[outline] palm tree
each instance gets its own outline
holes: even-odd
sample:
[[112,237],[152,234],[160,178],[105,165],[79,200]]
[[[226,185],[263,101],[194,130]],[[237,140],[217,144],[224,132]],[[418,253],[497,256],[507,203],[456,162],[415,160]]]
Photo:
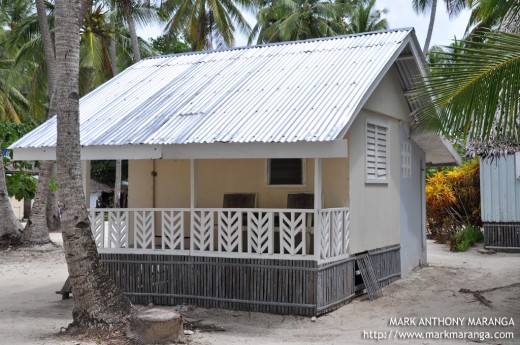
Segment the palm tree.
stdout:
[[[54,163],[51,161],[42,161],[39,169],[37,189],[33,203],[30,216],[26,224],[23,235],[23,242],[42,243],[47,243],[51,242],[49,234],[49,230],[54,230],[58,228],[57,219],[55,215],[57,208],[57,201],[55,193],[50,190],[50,182],[54,175]],[[51,103],[52,95],[54,91],[56,82],[56,61],[53,43],[47,17],[46,9],[43,0],[36,0],[35,2],[40,33],[44,54],[47,78],[47,99],[49,106],[46,116],[47,118],[56,111],[55,104]]]
[[130,302],[116,287],[106,274],[99,260],[95,244],[92,237],[88,215],[86,209],[81,182],[79,126],[79,72],[80,50],[80,0],[56,0],[56,15],[55,40],[56,62],[61,67],[58,71],[56,88],[53,96],[57,106],[57,139],[58,189],[59,199],[62,206],[62,228],[65,254],[71,283],[74,288],[74,300],[75,304],[73,316],[76,325],[88,325],[93,322],[111,324],[123,323],[132,310]]
[[[110,21],[105,25],[109,27],[107,31],[115,33],[119,26],[126,24],[131,43],[132,57],[134,62],[137,62],[141,60],[141,51],[142,43],[137,35],[136,28],[136,24],[144,25],[154,23],[161,23],[165,21],[165,17],[161,10],[153,5],[151,1],[129,0],[110,0],[108,5],[110,8]],[[97,7],[104,7],[104,4],[98,4]],[[113,44],[117,44],[117,40],[113,40]],[[114,48],[110,48],[113,54]]]
[[[423,13],[430,9],[430,17],[428,29],[423,49],[423,52],[426,56],[428,53],[434,25],[435,21],[435,17],[437,6],[437,0],[412,0],[412,6],[416,13]],[[450,18],[456,17],[466,6],[469,0],[444,0],[445,5]]]
[[520,124],[518,120],[520,116],[520,35],[502,32],[491,32],[475,41],[463,41],[454,51],[436,52],[437,62],[430,65],[430,74],[424,78],[421,88],[417,90],[419,99],[432,101],[427,105],[419,110],[418,115],[423,125],[451,137],[465,138],[473,154],[505,154],[512,148],[520,146]]
[[[502,28],[503,21],[509,17],[514,17],[518,15],[519,7],[517,2],[506,0],[469,0],[472,10],[469,22],[466,31],[467,35],[476,34],[491,29],[505,29],[510,32],[507,28]],[[516,24],[517,21],[513,20],[506,20],[504,24]]]
[[257,43],[264,43],[299,40],[306,39],[332,36],[346,33],[346,25],[342,19],[350,8],[349,2],[332,2],[317,0],[276,0],[267,4],[257,13],[257,23],[253,29],[249,37],[249,44],[257,37]]
[[359,33],[388,29],[388,23],[386,19],[380,17],[384,14],[388,13],[388,9],[378,10],[375,9],[375,4],[376,0],[360,0],[348,17],[347,31],[350,33]]
[[247,34],[252,30],[239,9],[250,10],[254,7],[253,1],[249,0],[168,0],[165,5],[166,10],[173,15],[167,24],[166,30],[174,36],[179,36],[183,35],[191,46],[193,51],[213,48],[214,44],[218,47],[226,46],[230,47],[234,46],[237,27],[239,32]]
[[7,120],[19,123],[24,119],[27,119],[29,115],[29,103],[25,96],[22,93],[20,89],[21,88],[20,81],[21,76],[17,71],[13,69],[14,63],[14,59],[8,56],[7,52],[4,48],[4,44],[1,42],[3,34],[0,30],[0,120]]

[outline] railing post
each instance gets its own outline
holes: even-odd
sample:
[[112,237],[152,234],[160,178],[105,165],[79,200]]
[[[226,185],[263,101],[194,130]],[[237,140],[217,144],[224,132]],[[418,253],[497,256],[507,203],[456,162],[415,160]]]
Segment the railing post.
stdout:
[[190,251],[189,253],[192,257],[194,253],[194,223],[195,217],[194,215],[196,204],[196,162],[193,158],[190,161],[190,227],[189,231],[190,239]]

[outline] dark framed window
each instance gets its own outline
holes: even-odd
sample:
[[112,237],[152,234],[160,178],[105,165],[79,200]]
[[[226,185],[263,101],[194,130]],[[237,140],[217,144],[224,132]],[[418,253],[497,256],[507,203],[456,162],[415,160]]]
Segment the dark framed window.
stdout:
[[268,159],[268,185],[303,185],[304,181],[304,177],[303,173],[304,169],[303,159],[289,159]]

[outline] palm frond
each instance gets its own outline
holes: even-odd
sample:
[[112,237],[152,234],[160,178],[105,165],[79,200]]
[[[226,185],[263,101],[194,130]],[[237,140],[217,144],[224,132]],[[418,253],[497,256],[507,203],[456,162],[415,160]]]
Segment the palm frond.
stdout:
[[501,32],[491,32],[479,42],[466,41],[454,52],[437,53],[440,62],[429,65],[430,72],[422,81],[420,88],[416,90],[417,94],[416,100],[429,103],[417,111],[421,125],[449,136],[457,135],[472,140],[487,141],[491,139],[504,142],[517,142],[520,137],[519,105],[520,99],[520,36]]

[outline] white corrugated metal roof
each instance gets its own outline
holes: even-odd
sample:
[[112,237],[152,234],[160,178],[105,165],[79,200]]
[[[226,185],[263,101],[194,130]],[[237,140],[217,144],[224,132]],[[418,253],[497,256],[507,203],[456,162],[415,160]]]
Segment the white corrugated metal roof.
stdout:
[[[144,60],[130,67],[80,100],[80,120],[81,142],[82,146],[145,144],[155,145],[223,142],[228,143],[263,143],[331,141],[340,138],[373,87],[375,81],[383,75],[410,42],[412,29],[394,30],[303,41],[157,57]],[[56,118],[52,118],[14,144],[11,148],[30,148],[53,147],[56,143]]]

